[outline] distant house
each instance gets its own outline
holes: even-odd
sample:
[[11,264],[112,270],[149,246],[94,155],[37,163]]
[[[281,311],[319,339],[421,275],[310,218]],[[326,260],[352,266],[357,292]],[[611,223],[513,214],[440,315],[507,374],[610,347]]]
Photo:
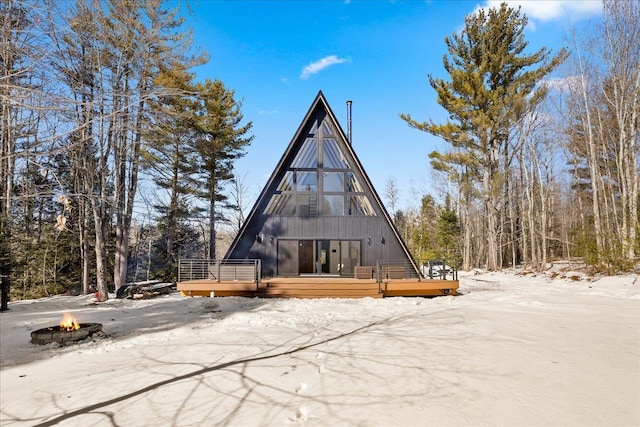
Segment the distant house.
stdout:
[[388,265],[402,265],[415,277],[419,277],[419,271],[406,246],[391,220],[348,139],[322,93],[319,92],[252,209],[239,233],[228,250],[225,259],[261,259],[261,277],[332,276],[354,277],[357,271],[356,267],[376,266],[378,262]]

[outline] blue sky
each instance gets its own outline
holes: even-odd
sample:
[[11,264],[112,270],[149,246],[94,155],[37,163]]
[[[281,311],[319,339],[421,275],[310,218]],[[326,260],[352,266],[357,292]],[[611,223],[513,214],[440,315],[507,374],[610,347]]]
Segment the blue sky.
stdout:
[[[353,100],[352,127],[354,148],[383,201],[388,180],[393,178],[400,189],[400,209],[419,205],[421,196],[428,193],[438,197],[444,189],[433,179],[428,157],[430,151],[446,149],[446,144],[440,139],[411,128],[399,117],[399,113],[410,113],[414,119],[443,122],[448,114],[437,104],[435,92],[428,83],[428,75],[446,78],[441,60],[446,51],[444,38],[463,28],[465,16],[481,7],[500,2],[448,1],[213,1],[202,0],[192,3],[192,12],[186,23],[193,28],[194,46],[209,53],[211,62],[194,70],[199,78],[221,79],[243,104],[242,109],[246,121],[253,122],[254,140],[247,150],[247,155],[236,164],[237,172],[244,180],[250,194],[249,209],[268,179],[319,90],[323,92],[346,132],[346,100]],[[545,46],[556,52],[567,43],[568,32],[575,23],[600,17],[601,1],[530,1],[508,2],[514,5],[521,4],[530,21],[526,34],[532,52]]]

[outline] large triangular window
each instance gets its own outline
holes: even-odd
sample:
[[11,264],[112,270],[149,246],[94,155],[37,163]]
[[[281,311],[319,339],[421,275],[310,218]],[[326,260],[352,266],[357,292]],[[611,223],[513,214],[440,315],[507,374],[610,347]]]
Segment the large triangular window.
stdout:
[[[314,121],[308,132],[304,135],[292,160],[286,167],[263,213],[271,215],[296,216],[376,216],[375,210],[357,175],[352,169],[352,161],[346,156],[337,138],[338,133],[327,118],[323,119],[318,127],[318,120]],[[322,143],[318,144],[319,139]]]

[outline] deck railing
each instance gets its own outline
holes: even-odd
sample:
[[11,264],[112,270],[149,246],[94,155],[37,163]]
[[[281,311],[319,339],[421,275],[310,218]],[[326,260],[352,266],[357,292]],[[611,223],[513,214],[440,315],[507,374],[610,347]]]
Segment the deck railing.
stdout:
[[380,284],[381,280],[392,279],[429,279],[458,280],[457,270],[447,264],[446,260],[434,260],[422,261],[418,263],[419,275],[409,260],[378,260],[375,267],[374,276]]
[[449,262],[445,259],[431,259],[427,260],[421,260],[418,264],[420,272],[422,278],[429,279],[454,280],[458,280],[458,271],[454,264]]
[[[233,259],[217,260],[195,259],[180,259],[178,263],[178,281],[200,280],[229,281],[252,281],[259,285],[261,278],[261,261],[257,259],[243,260]],[[409,260],[385,260],[377,261],[375,266],[362,266],[356,267],[356,278],[375,278],[379,284],[384,280],[395,279],[416,279],[421,280],[425,279],[458,280],[457,270],[447,264],[446,260],[436,260],[422,261],[418,263],[419,274]]]
[[178,282],[193,280],[214,280],[218,282],[225,281],[254,281],[258,287],[261,277],[261,261],[257,259],[244,260],[230,259],[220,260],[216,259],[212,260],[202,259],[180,259],[178,262]]
[[380,283],[384,280],[391,279],[416,279],[420,278],[411,262],[407,260],[377,260],[375,268],[375,272],[374,272],[376,280]]

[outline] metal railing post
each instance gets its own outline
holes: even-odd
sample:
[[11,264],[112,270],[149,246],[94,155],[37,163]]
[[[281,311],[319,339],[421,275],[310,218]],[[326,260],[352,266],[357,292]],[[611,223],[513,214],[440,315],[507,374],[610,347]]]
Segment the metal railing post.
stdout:
[[256,291],[259,291],[260,282],[261,278],[261,261],[262,260],[258,259],[254,261],[254,265],[256,282]]

